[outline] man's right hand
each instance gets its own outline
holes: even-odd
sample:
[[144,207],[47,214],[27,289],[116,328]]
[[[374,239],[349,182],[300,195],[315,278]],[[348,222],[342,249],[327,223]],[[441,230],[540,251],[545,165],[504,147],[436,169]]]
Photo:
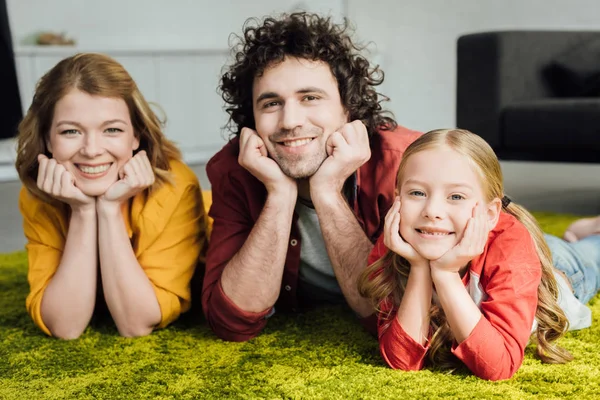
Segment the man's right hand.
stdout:
[[274,191],[283,189],[287,186],[297,191],[297,184],[295,180],[285,175],[277,163],[272,159],[268,157],[267,149],[263,141],[255,131],[249,128],[243,127],[240,136],[240,151],[238,159],[239,164],[247,170],[264,184],[269,193]]
[[54,158],[49,159],[44,154],[38,154],[38,160],[39,166],[37,180],[37,187],[44,192],[60,201],[70,205],[73,210],[87,208],[95,209],[95,198],[85,195],[80,189],[75,186],[75,180],[71,173],[66,170],[63,165],[59,164]]

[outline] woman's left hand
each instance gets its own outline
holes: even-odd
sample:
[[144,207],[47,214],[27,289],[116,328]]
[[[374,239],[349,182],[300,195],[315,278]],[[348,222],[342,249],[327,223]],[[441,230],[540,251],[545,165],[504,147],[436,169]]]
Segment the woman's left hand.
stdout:
[[123,167],[119,174],[120,179],[109,187],[105,193],[99,198],[99,202],[104,204],[108,203],[121,204],[128,199],[134,196],[152,185],[155,181],[155,175],[149,160],[145,151],[142,150],[129,160]]
[[450,272],[454,273],[458,272],[472,260],[476,257],[483,253],[489,234],[489,225],[486,214],[482,207],[476,205],[473,209],[472,216],[468,221],[462,238],[457,244],[438,259],[430,262],[432,273],[439,271]]

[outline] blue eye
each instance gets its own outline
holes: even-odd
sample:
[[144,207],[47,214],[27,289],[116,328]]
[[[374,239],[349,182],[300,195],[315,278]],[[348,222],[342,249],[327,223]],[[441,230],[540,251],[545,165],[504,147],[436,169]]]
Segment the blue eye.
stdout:
[[416,190],[412,190],[414,191],[409,192],[409,195],[414,196],[425,196],[425,193],[421,191]]
[[451,200],[464,200],[465,198],[465,197],[459,194],[453,194],[450,196]]
[[77,135],[79,132],[75,129],[68,129],[60,132],[61,135],[66,135],[70,136]]

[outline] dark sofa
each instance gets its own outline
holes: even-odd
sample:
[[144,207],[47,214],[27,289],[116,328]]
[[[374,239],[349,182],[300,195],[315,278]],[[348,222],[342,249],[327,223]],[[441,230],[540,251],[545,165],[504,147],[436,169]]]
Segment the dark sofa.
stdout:
[[462,35],[457,42],[457,126],[471,131],[483,137],[493,148],[501,159],[516,160],[575,162],[600,162],[600,32],[592,31],[503,31]]

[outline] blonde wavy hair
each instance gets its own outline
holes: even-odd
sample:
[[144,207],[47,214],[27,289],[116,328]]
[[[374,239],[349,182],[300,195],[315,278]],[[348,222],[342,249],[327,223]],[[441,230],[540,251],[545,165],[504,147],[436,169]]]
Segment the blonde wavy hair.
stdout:
[[[564,313],[557,303],[558,287],[553,272],[553,264],[551,254],[542,232],[534,217],[526,209],[512,202],[502,210],[511,214],[523,224],[532,235],[542,268],[541,284],[538,289],[538,302],[535,317],[538,323],[535,338],[537,342],[537,356],[545,363],[564,363],[572,360],[571,354],[553,343],[568,330],[568,321]],[[400,164],[397,179],[397,187],[400,188],[407,162],[413,155],[426,150],[443,147],[450,148],[469,159],[481,179],[484,193],[488,202],[504,196],[503,179],[499,161],[490,146],[480,137],[466,130],[453,129],[431,131],[423,135],[408,147]],[[390,314],[399,307],[405,290],[411,266],[406,259],[389,250],[382,258],[368,267],[363,273],[358,283],[360,293],[371,300],[380,314],[382,303],[391,306],[389,314],[379,316],[388,319],[394,315]],[[437,368],[454,370],[462,364],[451,352],[450,348],[454,339],[441,307],[433,305],[430,311],[430,320],[433,331],[427,360],[430,365]]]
[[32,103],[24,118],[19,125],[17,140],[17,156],[15,166],[23,185],[35,196],[49,203],[56,204],[56,200],[39,189],[36,184],[39,165],[37,159],[38,154],[43,154],[50,158],[52,156],[47,147],[55,107],[58,101],[72,90],[77,89],[90,95],[123,99],[128,107],[135,136],[140,139],[140,147],[135,151],[145,150],[156,176],[155,183],[147,190],[151,192],[170,180],[169,160],[181,160],[181,152],[162,132],[163,122],[159,119],[143,96],[132,78],[123,66],[109,56],[93,53],[80,53],[60,61],[38,81]]

